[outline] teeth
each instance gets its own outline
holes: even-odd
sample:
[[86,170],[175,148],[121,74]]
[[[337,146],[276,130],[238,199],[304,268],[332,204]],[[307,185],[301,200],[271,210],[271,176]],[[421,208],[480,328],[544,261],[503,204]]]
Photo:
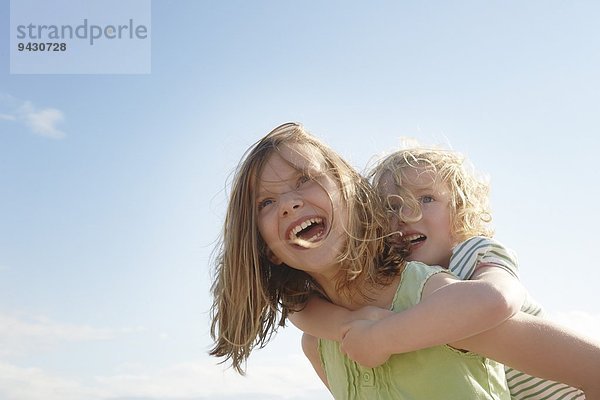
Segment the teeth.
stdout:
[[308,239],[304,239],[298,238],[292,240],[292,243],[299,246],[306,248],[308,248],[312,247],[312,243],[318,239],[320,235],[316,235]]
[[420,234],[411,234],[413,235],[406,236],[404,237],[404,241],[408,242],[412,242],[419,239],[424,238],[425,238],[425,236]]
[[314,235],[314,236],[308,239],[308,240],[306,241],[311,242],[315,240],[320,236],[318,235]]
[[[316,223],[320,223],[322,222],[322,218],[311,218],[294,227],[290,232],[289,236],[289,240],[293,240],[297,238],[297,234],[304,229],[305,229],[311,225]],[[307,241],[311,241],[317,238],[318,235],[316,235],[309,239]]]

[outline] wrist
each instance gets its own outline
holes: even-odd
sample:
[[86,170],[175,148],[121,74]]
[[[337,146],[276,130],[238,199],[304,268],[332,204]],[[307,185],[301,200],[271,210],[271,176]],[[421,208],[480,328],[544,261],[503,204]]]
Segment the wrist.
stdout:
[[369,340],[372,344],[377,346],[379,352],[382,353],[391,354],[390,347],[391,341],[385,337],[382,320],[373,321],[369,328],[368,333]]

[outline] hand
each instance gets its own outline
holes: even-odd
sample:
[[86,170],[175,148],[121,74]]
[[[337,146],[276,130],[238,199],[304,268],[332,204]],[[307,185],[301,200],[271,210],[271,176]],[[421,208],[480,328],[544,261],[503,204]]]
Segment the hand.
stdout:
[[382,350],[382,346],[377,346],[373,337],[374,326],[377,324],[377,321],[367,320],[355,320],[345,325],[345,333],[342,338],[341,347],[342,352],[346,354],[351,359],[363,366],[373,368],[378,366],[386,362],[390,355]]
[[350,311],[346,319],[346,323],[342,324],[339,329],[340,334],[339,337],[342,338],[344,337],[350,328],[350,324],[355,321],[363,320],[376,321],[383,319],[395,313],[387,309],[375,306],[365,306],[357,310]]

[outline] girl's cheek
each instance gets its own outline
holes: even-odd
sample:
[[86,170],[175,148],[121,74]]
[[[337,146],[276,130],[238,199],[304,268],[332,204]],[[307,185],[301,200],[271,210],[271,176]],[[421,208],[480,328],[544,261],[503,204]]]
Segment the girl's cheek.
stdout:
[[399,215],[398,217],[397,213],[391,213],[390,217],[389,218],[389,223],[388,227],[391,233],[399,230]]

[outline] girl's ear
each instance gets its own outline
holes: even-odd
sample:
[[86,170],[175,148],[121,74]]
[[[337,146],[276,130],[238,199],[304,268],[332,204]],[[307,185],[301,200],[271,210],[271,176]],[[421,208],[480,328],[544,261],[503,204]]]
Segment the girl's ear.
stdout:
[[269,261],[274,264],[277,265],[281,265],[282,263],[282,261],[272,252],[270,248],[267,248],[266,251],[266,255]]

